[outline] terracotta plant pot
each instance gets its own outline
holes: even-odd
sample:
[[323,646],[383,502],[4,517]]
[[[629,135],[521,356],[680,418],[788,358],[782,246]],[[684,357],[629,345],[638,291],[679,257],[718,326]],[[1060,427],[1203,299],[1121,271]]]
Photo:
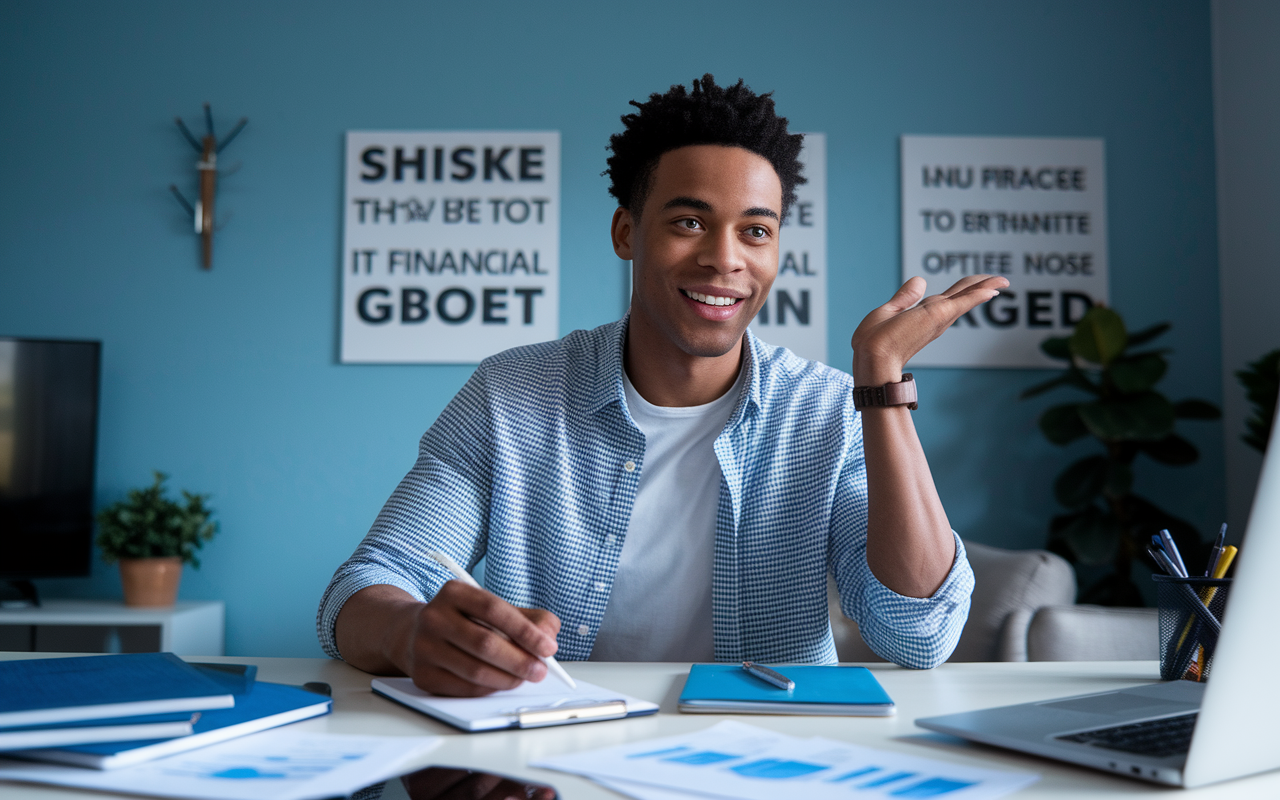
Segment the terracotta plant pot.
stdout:
[[119,564],[126,606],[149,607],[172,607],[175,603],[183,566],[181,557],[158,557],[156,558],[120,559]]

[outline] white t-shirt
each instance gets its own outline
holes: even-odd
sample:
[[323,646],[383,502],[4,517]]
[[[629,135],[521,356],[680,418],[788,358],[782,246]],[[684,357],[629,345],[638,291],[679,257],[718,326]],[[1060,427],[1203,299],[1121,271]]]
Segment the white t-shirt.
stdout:
[[712,616],[712,580],[715,528],[722,476],[713,445],[735,408],[740,393],[744,370],[726,394],[707,404],[689,407],[658,407],[642,399],[624,372],[624,386],[628,411],[645,436],[645,454],[632,513],[605,614],[590,657],[593,661],[713,661],[714,651]]

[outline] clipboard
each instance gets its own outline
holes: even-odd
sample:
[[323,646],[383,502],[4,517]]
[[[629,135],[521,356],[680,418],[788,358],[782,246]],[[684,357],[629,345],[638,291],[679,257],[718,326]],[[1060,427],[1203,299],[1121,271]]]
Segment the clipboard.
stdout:
[[527,682],[515,689],[477,698],[443,697],[432,695],[414,686],[410,678],[379,678],[372,681],[371,688],[374,693],[467,732],[536,728],[600,721],[655,714],[659,705],[578,680],[578,690],[570,690],[552,677],[537,684]]

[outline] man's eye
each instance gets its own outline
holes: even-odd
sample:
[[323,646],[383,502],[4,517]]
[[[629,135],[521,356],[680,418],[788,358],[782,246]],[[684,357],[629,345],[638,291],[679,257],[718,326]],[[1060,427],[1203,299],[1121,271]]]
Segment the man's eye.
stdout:
[[768,237],[769,232],[767,229],[761,226],[751,226],[746,231],[749,237],[759,239]]
[[690,230],[695,230],[701,227],[699,222],[696,219],[686,218],[678,221],[677,224]]

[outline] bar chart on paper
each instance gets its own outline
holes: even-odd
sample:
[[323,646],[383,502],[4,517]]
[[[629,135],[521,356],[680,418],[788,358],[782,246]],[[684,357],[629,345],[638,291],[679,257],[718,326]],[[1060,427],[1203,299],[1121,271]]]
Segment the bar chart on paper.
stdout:
[[222,798],[226,800],[300,800],[310,798],[345,796],[397,773],[397,767],[406,760],[426,752],[441,743],[440,737],[347,735],[302,732],[281,728],[212,745],[198,750],[114,770],[100,770],[54,764],[13,762],[0,763],[0,779],[176,798]]
[[943,800],[987,800],[1008,794],[1037,781],[1038,775],[983,769],[873,749],[827,739],[791,737],[730,720],[697,733],[551,758],[533,765],[582,775],[640,800],[664,800],[682,792],[755,800],[770,800],[802,791],[807,800],[866,798],[939,798]]

